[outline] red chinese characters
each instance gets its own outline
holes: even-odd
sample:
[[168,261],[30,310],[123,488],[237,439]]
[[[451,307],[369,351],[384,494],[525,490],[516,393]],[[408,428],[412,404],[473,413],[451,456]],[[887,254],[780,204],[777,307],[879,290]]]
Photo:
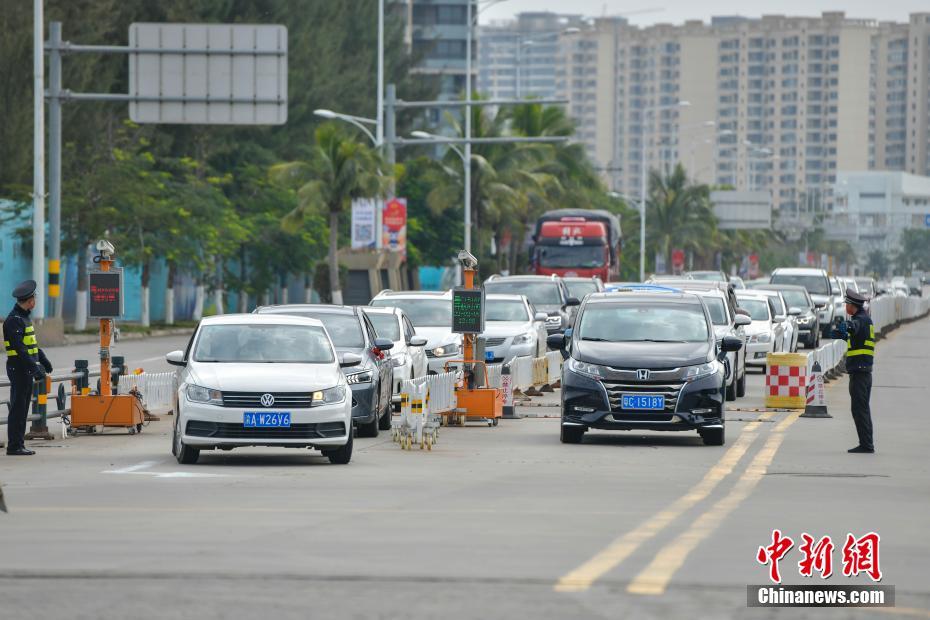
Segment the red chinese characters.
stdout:
[[879,548],[880,536],[876,533],[870,532],[857,539],[853,534],[849,533],[843,548],[843,575],[849,577],[856,576],[861,573],[866,573],[873,581],[877,582],[881,580],[882,576],[879,564]]
[[794,545],[794,541],[789,537],[783,536],[780,530],[776,529],[772,533],[772,544],[766,547],[759,547],[756,558],[759,563],[765,565],[769,565],[770,575],[771,581],[775,583],[781,583],[781,580],[778,563]]
[[812,576],[815,569],[819,573],[822,579],[828,579],[833,574],[832,557],[834,546],[830,536],[825,536],[814,544],[814,538],[806,533],[802,533],[803,544],[798,548],[803,556],[802,560],[798,563],[800,575],[808,577]]

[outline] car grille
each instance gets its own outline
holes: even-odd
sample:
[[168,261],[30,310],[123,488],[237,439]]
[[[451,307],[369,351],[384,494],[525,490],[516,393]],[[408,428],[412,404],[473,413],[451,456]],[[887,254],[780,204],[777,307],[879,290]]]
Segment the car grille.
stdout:
[[[680,383],[624,383],[603,381],[603,383],[607,391],[610,405],[612,411],[627,413],[633,410],[621,410],[622,394],[650,394],[663,395],[665,399],[665,413],[674,413],[681,390],[684,384]],[[656,411],[651,413],[660,413]]]
[[497,337],[493,338],[487,338],[485,342],[486,346],[494,347],[495,346],[499,346],[503,345],[506,341],[506,337]]
[[[311,406],[311,393],[288,393],[267,392],[232,392],[222,391],[223,407],[277,409],[291,408],[296,409],[305,409]],[[275,398],[272,407],[265,407],[261,402],[261,398],[265,393],[269,393]]]
[[276,428],[246,427],[242,424],[234,423],[221,423],[192,420],[187,423],[186,434],[190,436],[224,439],[317,439],[345,436],[345,425],[341,422],[311,423],[293,424],[288,428]]

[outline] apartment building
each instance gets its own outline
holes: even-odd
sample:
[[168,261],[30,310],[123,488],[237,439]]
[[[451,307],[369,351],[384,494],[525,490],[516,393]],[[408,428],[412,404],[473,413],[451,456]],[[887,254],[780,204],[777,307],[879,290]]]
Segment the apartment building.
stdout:
[[[469,36],[474,37],[474,31],[468,22],[468,4],[472,3],[472,17],[477,16],[477,0],[398,0],[391,9],[402,11],[406,27],[406,40],[408,48],[418,61],[413,73],[432,77],[439,81],[440,99],[455,99],[465,92],[467,60],[466,51]],[[472,57],[474,61],[477,45],[472,45]],[[477,69],[473,62],[472,75],[474,81]]]

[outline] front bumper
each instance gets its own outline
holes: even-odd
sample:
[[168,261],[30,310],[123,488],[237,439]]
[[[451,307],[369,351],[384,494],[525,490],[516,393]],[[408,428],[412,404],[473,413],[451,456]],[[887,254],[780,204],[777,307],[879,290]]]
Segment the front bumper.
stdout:
[[181,401],[179,425],[181,425],[183,442],[187,445],[198,448],[260,446],[329,448],[342,446],[347,442],[351,428],[350,403],[348,399],[341,403],[307,409],[293,409],[288,411],[291,415],[291,426],[287,428],[247,428],[243,426],[244,413],[255,409],[235,408],[192,402],[185,398]]
[[[670,398],[666,395],[666,411],[651,411],[622,410],[619,405],[618,394],[624,392],[611,384],[579,375],[566,369],[562,375],[562,424],[567,425],[606,430],[634,430],[685,431],[722,425],[724,416],[723,372],[690,382],[684,382],[676,392],[674,403],[670,405]],[[628,393],[648,393],[654,387],[647,383],[627,385],[635,386],[635,390]]]
[[745,365],[749,366],[765,366],[768,353],[774,352],[774,342],[766,343],[748,343],[745,345],[746,353]]
[[351,415],[354,422],[370,423],[378,416],[378,412],[374,408],[376,404],[377,394],[376,385],[373,380],[372,382],[351,385],[352,398]]
[[493,352],[493,358],[488,362],[494,364],[507,364],[516,357],[535,357],[536,349],[536,343],[532,342],[517,344],[512,344],[512,339],[508,338],[503,344],[494,346],[486,346],[485,352]]

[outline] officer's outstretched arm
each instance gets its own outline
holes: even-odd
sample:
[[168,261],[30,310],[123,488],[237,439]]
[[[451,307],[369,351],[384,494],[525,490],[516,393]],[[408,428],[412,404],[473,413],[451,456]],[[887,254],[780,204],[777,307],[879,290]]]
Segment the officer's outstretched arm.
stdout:
[[52,365],[50,361],[42,349],[38,349],[38,358],[40,363],[44,368],[46,373],[52,373],[53,369]]

